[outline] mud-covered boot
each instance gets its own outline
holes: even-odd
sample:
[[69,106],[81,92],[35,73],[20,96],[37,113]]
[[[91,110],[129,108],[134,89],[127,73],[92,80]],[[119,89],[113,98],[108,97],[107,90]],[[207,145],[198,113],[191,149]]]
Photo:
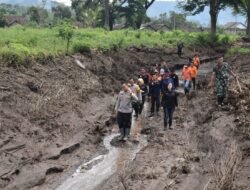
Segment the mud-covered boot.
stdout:
[[168,130],[167,129],[167,122],[164,121],[164,131]]
[[130,128],[125,128],[125,134],[123,140],[126,141],[127,141],[130,133]]
[[170,121],[169,124],[169,129],[172,130],[173,130],[172,123],[172,121]]
[[127,132],[127,137],[130,138],[130,131],[131,129],[130,128],[126,128]]
[[118,140],[123,140],[125,135],[125,129],[123,128],[119,128],[120,133],[120,137],[119,135]]

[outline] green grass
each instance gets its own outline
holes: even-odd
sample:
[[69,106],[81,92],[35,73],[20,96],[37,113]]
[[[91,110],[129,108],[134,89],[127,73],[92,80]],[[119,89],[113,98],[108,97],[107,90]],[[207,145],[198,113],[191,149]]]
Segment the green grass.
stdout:
[[239,54],[246,55],[250,55],[250,49],[248,48],[232,47],[234,48],[231,48],[229,49],[227,54],[230,55]]
[[[237,40],[237,36],[219,35],[212,39],[209,33],[194,33],[178,31],[168,32],[137,31],[133,30],[128,30],[106,31],[103,29],[90,29],[75,29],[73,38],[70,47],[70,53],[83,52],[89,52],[93,49],[103,52],[113,49],[125,48],[131,46],[144,46],[152,48],[166,47],[171,48],[175,48],[178,42],[183,42],[187,46],[194,44],[204,45],[211,42],[222,43],[230,43]],[[59,56],[66,53],[66,42],[58,36],[58,28],[46,29],[29,28],[21,27],[19,27],[0,29],[0,59],[3,59],[5,62],[13,59],[14,61],[18,57],[20,63],[24,61],[27,58],[33,58],[47,56]]]

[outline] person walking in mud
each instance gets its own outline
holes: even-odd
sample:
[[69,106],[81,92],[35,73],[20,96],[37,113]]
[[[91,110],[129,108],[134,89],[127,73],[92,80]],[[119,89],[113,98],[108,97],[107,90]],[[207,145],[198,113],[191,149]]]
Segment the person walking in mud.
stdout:
[[173,118],[173,114],[175,110],[175,106],[176,108],[178,105],[177,97],[177,93],[175,91],[173,87],[173,83],[171,82],[170,82],[166,85],[165,89],[166,88],[163,92],[163,95],[161,104],[163,108],[164,112],[164,130],[168,130],[167,129],[169,125],[169,129],[173,129],[172,124]]
[[161,82],[158,77],[157,73],[155,73],[152,78],[152,80],[149,84],[149,94],[151,101],[151,112],[150,117],[153,117],[155,113],[156,110],[156,115],[159,116],[160,100],[161,86]]
[[192,62],[194,63],[194,67],[195,65],[198,71],[200,64],[200,60],[198,54],[195,54],[193,58],[193,61]]
[[139,105],[141,104],[142,100],[142,96],[140,88],[137,84],[136,85],[133,79],[130,79],[129,84],[130,82],[130,88],[132,92],[132,93],[136,95],[138,100],[137,101],[133,100],[132,102],[132,106],[135,112],[135,115],[134,115],[136,119],[138,119],[139,111]]
[[193,62],[190,67],[191,78],[193,89],[194,91],[196,88],[196,78],[198,73],[197,68],[194,63],[195,62]]
[[147,87],[149,84],[150,79],[150,75],[148,74],[144,68],[142,68],[139,75],[138,74],[138,78],[142,78],[144,82],[144,83]]
[[141,78],[138,79],[138,84],[140,88],[142,97],[142,100],[140,104],[139,105],[139,112],[140,116],[143,110],[146,99],[146,98],[148,95],[148,89],[146,85],[144,83],[143,79]]
[[182,71],[182,75],[184,82],[184,91],[185,95],[188,95],[190,90],[190,86],[191,76],[190,68],[186,65],[185,64]]
[[222,106],[225,98],[227,94],[229,78],[229,74],[230,74],[237,80],[238,80],[236,74],[234,74],[230,67],[228,63],[224,62],[224,60],[223,56],[219,56],[219,57],[217,60],[216,64],[213,69],[213,73],[211,77],[211,82],[210,80],[209,87],[215,86],[214,85],[214,83],[216,83],[217,101],[219,106]]
[[129,135],[130,135],[130,131],[132,122],[132,114],[133,110],[132,105],[132,101],[138,101],[138,99],[136,95],[132,93],[132,92],[129,87],[128,84],[123,84],[122,87],[122,89],[117,98],[116,106],[115,107],[117,118],[117,122],[119,127],[120,135],[119,140],[123,140],[125,141],[127,140]]
[[182,51],[184,47],[184,44],[182,43],[178,43],[177,46],[177,53],[180,58],[181,58],[182,54]]

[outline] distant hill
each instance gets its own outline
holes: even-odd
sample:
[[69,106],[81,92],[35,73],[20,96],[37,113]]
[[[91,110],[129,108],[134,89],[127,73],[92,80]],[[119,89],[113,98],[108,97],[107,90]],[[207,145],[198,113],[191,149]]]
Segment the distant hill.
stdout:
[[[42,0],[0,0],[0,4],[1,3],[16,4],[24,6],[37,6],[42,5]],[[59,4],[58,3],[52,0],[47,0],[46,7],[47,9],[51,9],[54,5],[55,7],[55,4]]]
[[[169,1],[156,1],[149,9],[146,14],[150,17],[157,17],[162,13],[173,11],[180,12],[182,12],[182,10],[178,9],[177,6],[177,2]],[[229,22],[233,22],[237,19],[238,23],[239,22],[245,23],[245,18],[240,16],[235,17],[232,13],[231,8],[230,10],[229,8],[224,11],[221,11],[218,20],[218,24],[223,25]],[[204,12],[198,15],[188,17],[188,20],[193,21],[198,21],[200,24],[205,25],[209,25],[210,21],[210,17],[208,7]]]

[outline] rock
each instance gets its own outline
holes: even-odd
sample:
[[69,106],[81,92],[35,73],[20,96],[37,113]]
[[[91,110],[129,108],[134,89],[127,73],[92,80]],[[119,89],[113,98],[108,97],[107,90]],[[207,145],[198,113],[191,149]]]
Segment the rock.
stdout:
[[64,167],[60,165],[55,165],[57,166],[53,166],[47,169],[46,174],[47,175],[55,173],[59,173],[64,171]]
[[45,182],[46,178],[45,170],[40,168],[37,168],[30,171],[27,171],[27,170],[19,175],[20,177],[17,178],[13,183],[8,186],[7,186],[6,190],[25,190],[30,189],[36,186],[42,185]]

